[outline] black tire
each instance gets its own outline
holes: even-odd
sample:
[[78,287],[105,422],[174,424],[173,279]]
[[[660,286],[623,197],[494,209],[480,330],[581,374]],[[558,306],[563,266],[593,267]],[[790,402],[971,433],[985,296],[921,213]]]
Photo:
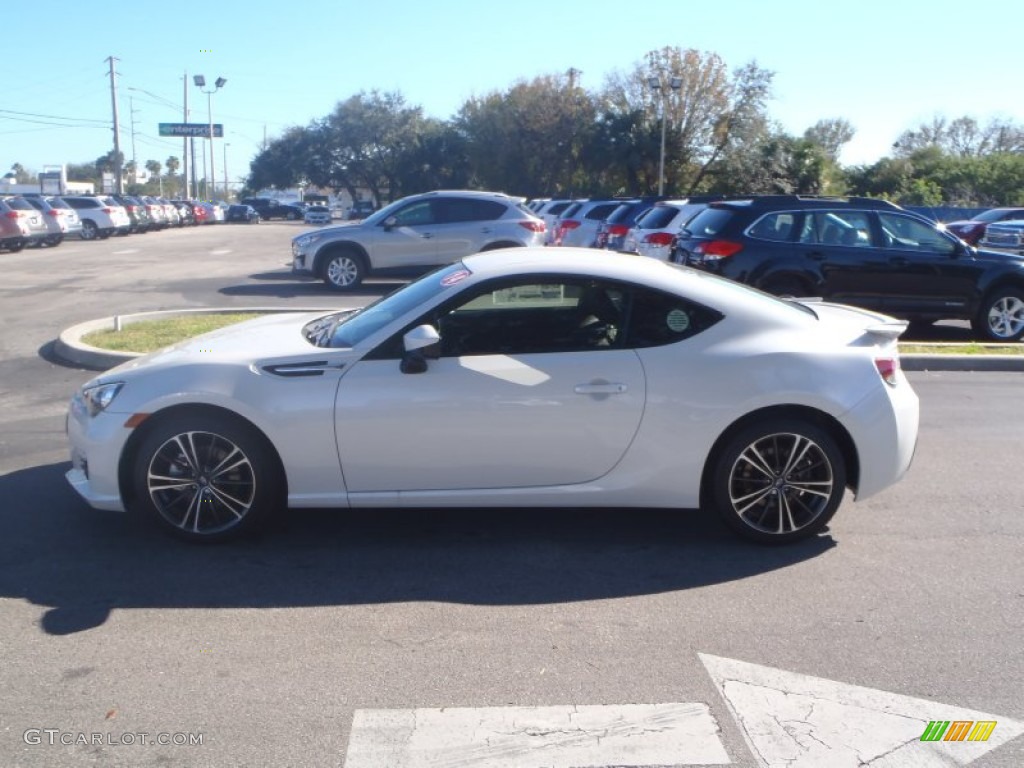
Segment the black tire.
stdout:
[[82,228],[80,236],[82,240],[95,240],[98,236],[98,227],[95,222],[87,219],[82,219]]
[[352,290],[361,284],[365,276],[366,271],[365,264],[360,255],[351,250],[346,249],[333,251],[327,255],[324,261],[322,271],[323,279],[326,285],[335,290],[340,291]]
[[288,221],[296,221],[299,217],[297,213],[293,211],[289,211],[285,217]]
[[11,253],[16,253],[22,251],[26,246],[26,242],[18,243],[6,246],[8,251]]
[[978,314],[972,322],[972,327],[976,335],[993,342],[1015,342],[1024,337],[1024,289],[1013,287],[1006,287],[993,292],[983,301]]
[[219,542],[252,533],[260,527],[274,510],[284,505],[283,484],[279,465],[263,437],[251,426],[239,419],[220,414],[189,412],[158,421],[143,438],[132,461],[133,507],[170,534],[194,542]]
[[790,277],[778,277],[776,278],[770,278],[763,283],[761,289],[776,296],[788,298],[807,296],[808,294],[806,287],[800,280]]
[[[817,534],[827,526],[842,500],[846,484],[845,462],[835,440],[821,428],[801,420],[780,418],[767,420],[742,429],[723,446],[714,459],[710,499],[726,524],[742,537],[760,543],[782,544],[797,541]],[[789,463],[795,460],[796,464],[785,471]]]

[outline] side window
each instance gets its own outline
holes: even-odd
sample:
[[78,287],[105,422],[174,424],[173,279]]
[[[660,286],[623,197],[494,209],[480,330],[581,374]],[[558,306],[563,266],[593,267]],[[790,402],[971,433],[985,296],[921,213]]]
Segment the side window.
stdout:
[[816,211],[806,213],[799,237],[801,243],[849,246],[856,247],[872,247],[870,215],[862,211]]
[[470,355],[506,355],[597,350],[620,346],[624,293],[620,288],[594,281],[552,278],[499,283],[472,295],[437,314],[436,322],[441,338],[441,353],[443,357]]
[[680,297],[637,287],[633,293],[632,307],[626,329],[625,347],[640,348],[667,345],[692,337],[715,324],[724,317],[719,312],[688,301]]
[[791,212],[776,212],[761,217],[748,231],[749,236],[754,238],[777,241],[787,241],[791,239],[796,215]]
[[408,226],[425,225],[435,223],[435,218],[433,208],[433,201],[429,200],[414,202],[400,210],[395,216],[397,226]]
[[879,219],[886,246],[892,248],[921,251],[928,253],[950,255],[955,249],[955,242],[932,225],[907,216],[889,213],[879,213]]
[[435,209],[439,211],[438,222],[443,223],[450,223],[494,220],[501,217],[506,211],[506,206],[495,201],[458,198],[448,198],[435,200]]

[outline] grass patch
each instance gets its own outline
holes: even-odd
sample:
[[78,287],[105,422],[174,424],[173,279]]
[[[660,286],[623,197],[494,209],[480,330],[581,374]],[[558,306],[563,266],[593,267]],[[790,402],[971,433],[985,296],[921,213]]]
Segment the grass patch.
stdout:
[[95,331],[82,337],[83,343],[96,347],[113,351],[138,352],[143,353],[150,352],[217,329],[261,316],[259,313],[198,313],[162,319],[143,321],[124,325],[121,331],[111,330]]
[[929,344],[899,343],[900,353],[913,354],[946,354],[969,355],[1024,355],[1024,344],[991,344],[969,343],[957,344],[953,343]]

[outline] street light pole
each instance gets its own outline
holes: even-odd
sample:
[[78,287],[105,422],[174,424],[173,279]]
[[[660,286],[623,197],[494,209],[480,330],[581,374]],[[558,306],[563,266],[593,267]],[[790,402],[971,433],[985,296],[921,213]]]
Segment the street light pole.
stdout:
[[[664,171],[666,148],[666,110],[667,92],[665,86],[660,76],[652,76],[648,78],[648,86],[653,90],[659,92],[661,99],[661,134],[659,164],[659,173],[658,196],[664,196],[664,181],[665,175]],[[681,88],[682,80],[676,76],[671,76],[668,85],[673,91],[677,91]]]
[[214,88],[209,90],[205,89],[206,82],[204,75],[198,74],[193,77],[195,85],[204,93],[208,95],[208,135],[210,143],[210,170],[207,182],[207,188],[211,202],[215,196],[215,177],[214,134],[212,111],[212,95],[226,84],[226,79],[222,77],[218,77],[214,84]]
[[224,184],[224,198],[228,199],[230,194],[229,191],[229,179],[227,159],[227,148],[231,145],[227,142],[223,142],[223,162]]

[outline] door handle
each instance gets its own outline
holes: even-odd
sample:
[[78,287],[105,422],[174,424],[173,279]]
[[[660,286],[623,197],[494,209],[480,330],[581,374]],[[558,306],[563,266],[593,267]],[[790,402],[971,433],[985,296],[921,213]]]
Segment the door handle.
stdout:
[[430,239],[434,236],[433,235],[432,233],[422,233],[421,237],[424,239]]
[[823,261],[826,257],[825,253],[818,251],[812,251],[807,253],[807,257],[812,260],[819,261]]
[[491,228],[487,227],[485,227],[481,229],[481,233],[488,234],[492,232]]
[[889,261],[890,264],[900,267],[906,266],[911,262],[905,257],[892,257]]
[[618,394],[625,393],[628,389],[627,385],[620,383],[598,382],[593,382],[586,384],[579,384],[574,387],[574,392],[577,394],[591,395],[600,394]]

